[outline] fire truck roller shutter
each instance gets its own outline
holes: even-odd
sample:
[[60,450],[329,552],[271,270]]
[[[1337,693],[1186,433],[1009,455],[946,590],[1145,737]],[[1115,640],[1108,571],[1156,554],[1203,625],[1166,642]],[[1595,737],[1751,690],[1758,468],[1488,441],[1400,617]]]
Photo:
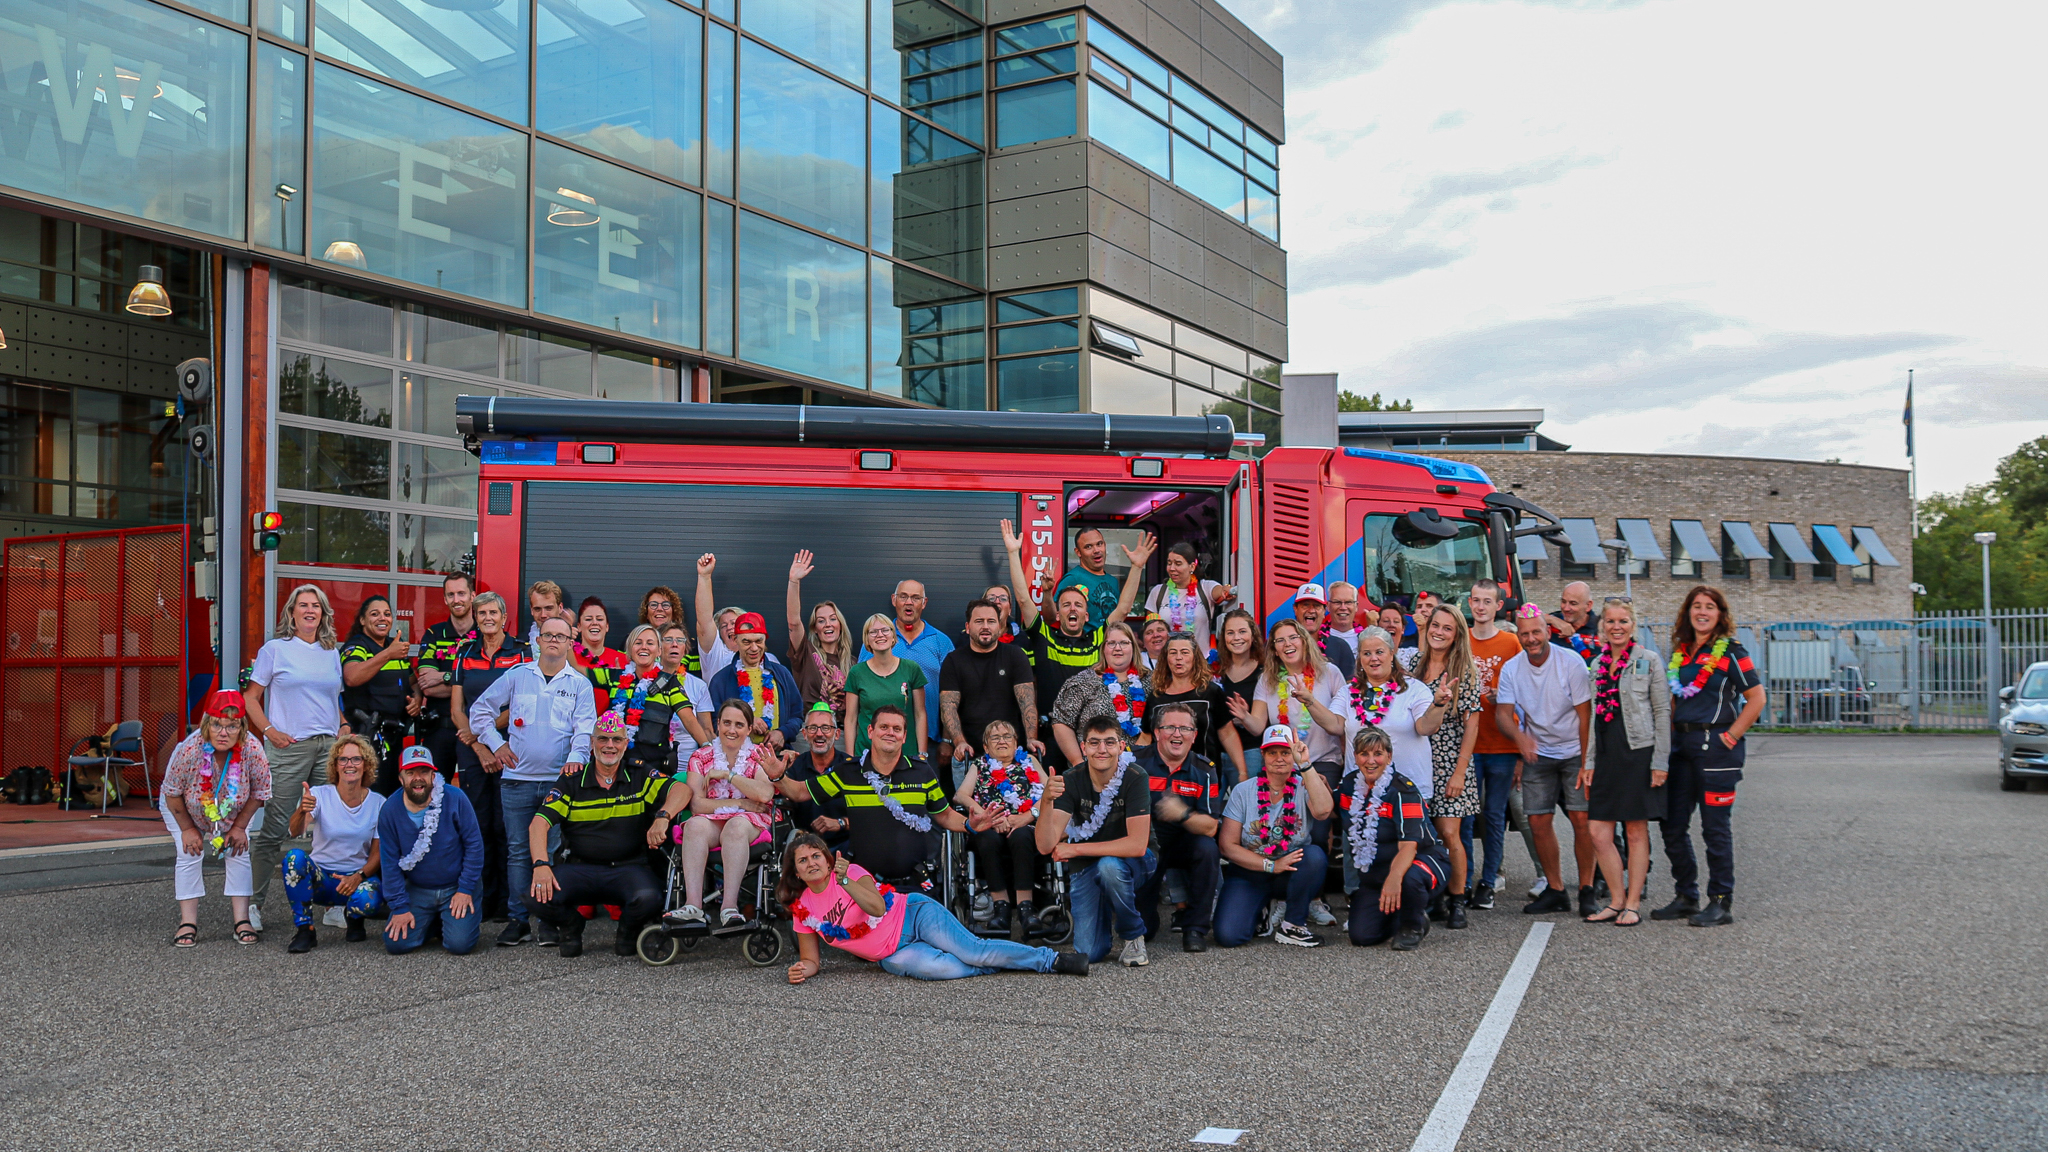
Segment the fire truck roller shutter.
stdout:
[[890,598],[899,580],[918,579],[927,586],[926,620],[949,636],[960,633],[965,603],[1008,577],[998,521],[1021,515],[1016,494],[884,489],[531,481],[526,486],[521,585],[546,577],[565,584],[577,599],[594,594],[612,606],[610,644],[618,646],[635,621],[632,608],[651,586],[673,586],[689,601],[695,586],[694,561],[707,550],[720,558],[714,578],[717,603],[759,611],[770,623],[770,652],[785,655],[784,604],[791,555],[804,547],[816,554],[816,573],[802,587],[805,611],[822,598],[836,601],[855,634],[870,613],[892,613]]
[[835,446],[877,448],[1009,449],[1017,451],[1199,453],[1216,459],[1229,455],[1235,431],[1225,416],[1160,416],[927,410],[859,407],[669,403],[463,396],[457,398],[457,425],[465,436],[732,444]]

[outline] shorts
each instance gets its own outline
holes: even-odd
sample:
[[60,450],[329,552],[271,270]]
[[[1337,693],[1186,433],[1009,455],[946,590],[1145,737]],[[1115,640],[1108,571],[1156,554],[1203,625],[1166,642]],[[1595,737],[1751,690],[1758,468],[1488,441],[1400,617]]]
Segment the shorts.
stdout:
[[1524,810],[1527,816],[1547,815],[1561,805],[1567,812],[1585,812],[1588,808],[1588,799],[1585,791],[1577,786],[1577,777],[1582,765],[1582,757],[1576,756],[1561,758],[1539,756],[1533,765],[1524,765],[1521,778],[1521,792]]

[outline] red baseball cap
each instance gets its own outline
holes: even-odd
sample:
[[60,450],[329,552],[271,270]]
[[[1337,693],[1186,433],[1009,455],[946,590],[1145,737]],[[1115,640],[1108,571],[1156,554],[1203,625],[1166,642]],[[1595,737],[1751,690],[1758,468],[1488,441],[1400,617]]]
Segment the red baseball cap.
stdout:
[[246,700],[241,692],[230,690],[218,690],[208,697],[203,710],[204,715],[214,718],[236,720],[245,718],[247,710]]
[[765,620],[761,614],[753,612],[748,612],[739,616],[733,626],[733,632],[735,636],[746,635],[767,635],[767,628]]

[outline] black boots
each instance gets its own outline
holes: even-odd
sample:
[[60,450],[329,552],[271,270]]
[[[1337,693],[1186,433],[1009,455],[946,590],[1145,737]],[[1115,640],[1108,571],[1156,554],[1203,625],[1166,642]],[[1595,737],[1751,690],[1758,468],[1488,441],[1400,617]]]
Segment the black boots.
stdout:
[[1691,926],[1717,926],[1733,923],[1732,906],[1732,894],[1726,894],[1709,896],[1707,905],[1687,920]]
[[1446,927],[1453,930],[1466,929],[1468,925],[1466,910],[1468,899],[1464,894],[1453,894],[1448,897],[1446,904]]
[[360,917],[345,917],[346,924],[345,941],[353,943],[365,941],[367,937],[364,919]]
[[1038,917],[1032,901],[1019,901],[1016,905],[1016,915],[1023,928],[1027,940],[1043,934],[1045,929]]
[[1700,905],[1696,897],[1677,895],[1669,904],[1650,913],[1650,919],[1661,921],[1688,918],[1700,911]]
[[315,929],[310,926],[298,927],[295,934],[286,951],[292,954],[299,954],[309,952],[317,946],[317,938]]
[[990,919],[987,923],[987,931],[991,934],[1008,935],[1011,929],[1011,902],[1002,900],[993,901]]

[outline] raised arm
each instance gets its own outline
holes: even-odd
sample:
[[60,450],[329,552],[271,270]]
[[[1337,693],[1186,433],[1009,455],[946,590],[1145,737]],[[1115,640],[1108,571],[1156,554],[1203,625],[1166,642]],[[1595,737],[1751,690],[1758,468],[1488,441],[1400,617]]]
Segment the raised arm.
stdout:
[[1000,523],[1008,561],[1013,599],[1017,613],[1017,622],[1028,632],[1040,617],[1039,603],[1030,595],[1028,575],[1025,571],[1022,558],[1022,540],[1012,520],[1004,519]]
[[786,613],[789,645],[792,651],[804,640],[806,629],[801,603],[801,583],[814,570],[813,553],[808,549],[796,551],[789,570],[786,597]]
[[715,554],[707,552],[701,555],[696,564],[697,577],[695,593],[696,633],[699,653],[708,652],[718,635],[712,578],[716,563]]
[[1116,623],[1124,619],[1135,603],[1139,590],[1144,585],[1146,565],[1157,546],[1157,536],[1147,531],[1141,539],[1138,548],[1134,550],[1127,546],[1122,546],[1122,550],[1130,564],[1122,592],[1116,606],[1105,622],[1105,626]]

